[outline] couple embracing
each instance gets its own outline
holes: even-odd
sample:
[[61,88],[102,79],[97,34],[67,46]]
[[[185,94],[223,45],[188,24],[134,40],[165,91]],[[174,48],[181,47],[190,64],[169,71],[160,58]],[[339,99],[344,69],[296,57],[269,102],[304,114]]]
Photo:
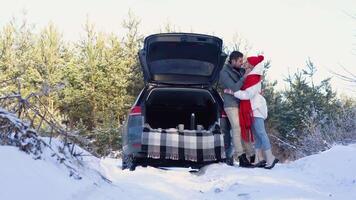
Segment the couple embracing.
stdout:
[[[272,154],[270,142],[264,125],[264,121],[267,117],[267,106],[265,98],[261,94],[261,83],[264,66],[261,64],[264,59],[263,55],[247,57],[246,61],[244,61],[244,57],[242,53],[238,51],[234,51],[230,54],[228,63],[223,68],[220,73],[219,83],[223,90],[224,108],[231,126],[231,130],[230,132],[234,149],[234,155],[238,158],[240,167],[259,167],[267,169],[272,169],[279,160]],[[231,147],[227,152],[227,164],[233,165],[233,153]]]

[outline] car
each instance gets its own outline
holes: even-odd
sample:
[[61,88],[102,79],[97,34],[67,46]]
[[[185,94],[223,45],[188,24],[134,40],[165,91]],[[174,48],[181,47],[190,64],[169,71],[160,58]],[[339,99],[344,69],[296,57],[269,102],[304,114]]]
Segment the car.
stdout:
[[[161,156],[154,158],[147,156],[147,150],[142,143],[142,140],[145,130],[178,130],[179,128],[191,130],[201,129],[218,131],[224,138],[223,148],[230,148],[230,134],[227,134],[229,124],[223,106],[223,101],[216,87],[219,75],[227,57],[223,50],[223,42],[220,38],[213,36],[201,34],[185,33],[161,33],[148,36],[145,38],[143,47],[138,53],[143,72],[145,85],[136,100],[129,113],[123,128],[122,139],[122,169],[129,169],[134,170],[138,165],[169,166],[181,166],[200,167],[211,162],[204,162],[197,160],[191,160],[182,158],[172,159],[168,159]],[[224,161],[224,157],[216,158],[214,162]]]

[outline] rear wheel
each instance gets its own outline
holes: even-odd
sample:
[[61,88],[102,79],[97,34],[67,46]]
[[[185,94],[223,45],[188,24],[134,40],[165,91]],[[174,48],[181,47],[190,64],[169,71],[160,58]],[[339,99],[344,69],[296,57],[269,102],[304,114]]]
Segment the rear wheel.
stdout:
[[137,164],[133,156],[134,155],[125,155],[124,153],[122,160],[122,170],[129,169],[130,171],[134,171],[136,168]]

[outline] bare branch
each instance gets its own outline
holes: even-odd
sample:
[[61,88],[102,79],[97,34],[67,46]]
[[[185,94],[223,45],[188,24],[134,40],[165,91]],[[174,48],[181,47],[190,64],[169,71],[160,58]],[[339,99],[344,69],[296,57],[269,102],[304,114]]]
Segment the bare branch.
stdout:
[[356,75],[351,72],[345,68],[342,64],[339,64],[344,70],[346,72],[352,77],[355,79],[356,79]]
[[344,81],[350,82],[352,83],[356,83],[356,75],[351,72],[347,69],[341,64],[338,65],[342,68],[345,73],[339,73],[332,70],[327,70],[331,73],[336,76],[340,79]]
[[344,10],[343,9],[343,13],[352,18],[352,19],[356,19],[356,15],[352,14],[351,14],[348,12]]

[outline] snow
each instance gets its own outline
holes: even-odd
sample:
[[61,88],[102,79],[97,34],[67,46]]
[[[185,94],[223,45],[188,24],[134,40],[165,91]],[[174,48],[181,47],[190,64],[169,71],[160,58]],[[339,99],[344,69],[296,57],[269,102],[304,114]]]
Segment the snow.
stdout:
[[[24,125],[23,121],[22,121],[18,118],[17,118],[15,114],[11,113],[4,109],[0,107],[0,117],[6,118],[10,120],[14,125],[20,129],[26,129],[23,127]],[[25,126],[28,126],[27,123]]]
[[[43,200],[102,200],[125,199],[237,199],[333,199],[356,200],[356,144],[345,146],[335,146],[327,151],[285,164],[278,164],[273,170],[257,169],[248,169],[236,167],[231,167],[221,163],[207,166],[195,174],[189,173],[190,169],[182,168],[172,168],[165,170],[149,167],[137,167],[136,171],[121,170],[121,160],[108,158],[99,159],[91,156],[85,156],[81,162],[76,163],[71,159],[72,166],[83,178],[79,180],[69,176],[68,168],[55,161],[45,150],[41,159],[37,160],[15,147],[9,146],[0,146],[0,199],[13,200]],[[54,147],[62,144],[57,140],[52,140]],[[113,183],[105,182],[100,176],[104,176]],[[78,146],[75,151],[82,151]],[[43,137],[44,142],[49,140]]]
[[17,147],[7,146],[0,146],[0,156],[1,160],[0,175],[1,178],[0,183],[1,192],[0,193],[0,199],[8,200],[17,199],[66,199],[70,193],[81,188],[79,182],[74,179],[69,178],[68,174],[64,170],[60,170],[58,166],[52,163],[41,160],[34,160],[24,152],[20,152]]

